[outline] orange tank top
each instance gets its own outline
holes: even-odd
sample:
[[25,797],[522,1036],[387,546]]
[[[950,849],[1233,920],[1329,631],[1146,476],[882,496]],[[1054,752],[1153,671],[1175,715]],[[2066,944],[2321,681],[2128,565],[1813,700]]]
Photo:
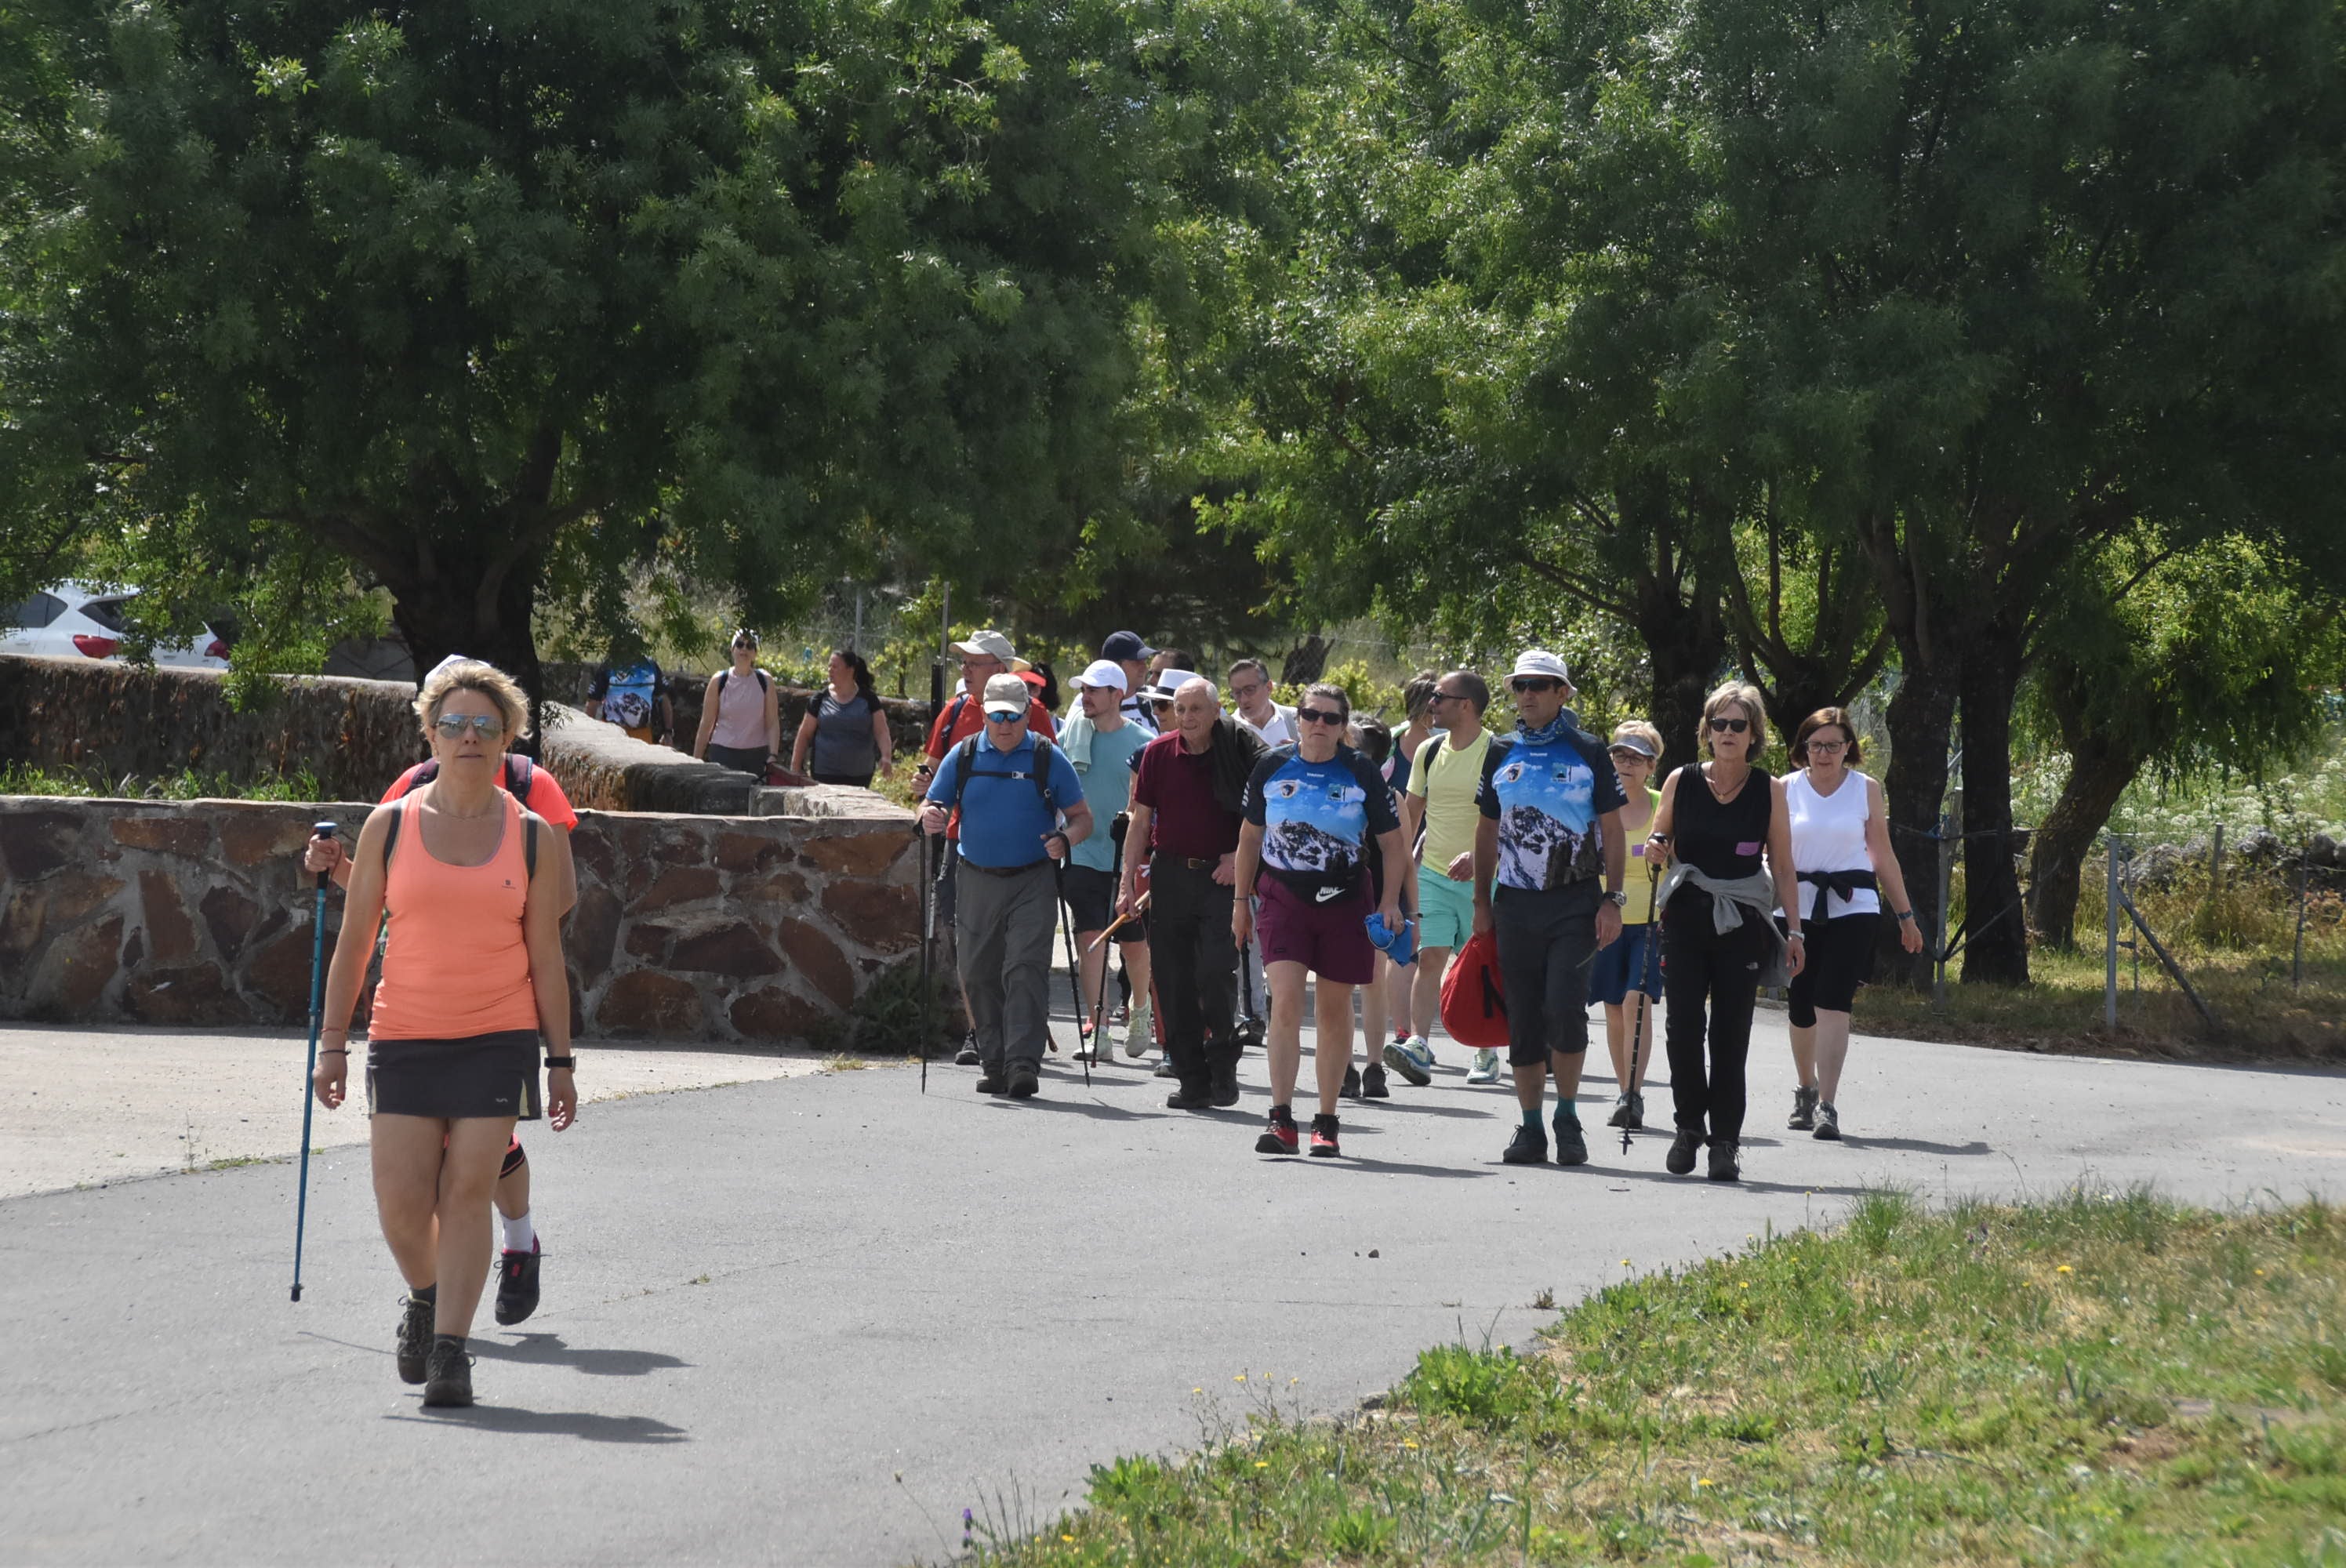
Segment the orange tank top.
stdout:
[[538,1029],[538,1020],[523,925],[527,883],[521,808],[511,795],[499,789],[504,820],[497,848],[486,863],[473,868],[448,864],[434,858],[425,847],[420,814],[421,792],[411,793],[398,804],[403,817],[391,860],[384,896],[390,928],[369,1031],[371,1039],[459,1039],[494,1033]]

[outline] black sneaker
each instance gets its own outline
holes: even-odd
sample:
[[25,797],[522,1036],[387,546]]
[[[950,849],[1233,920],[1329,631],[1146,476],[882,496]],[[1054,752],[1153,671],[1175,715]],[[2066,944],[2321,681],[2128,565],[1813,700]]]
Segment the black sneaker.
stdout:
[[453,1336],[435,1336],[430,1348],[422,1403],[428,1407],[464,1407],[474,1403],[471,1378],[472,1358],[466,1353],[464,1339]]
[[1627,1096],[1627,1119],[1619,1125],[1631,1131],[1640,1131],[1645,1129],[1644,1111],[1645,1100],[1641,1092],[1632,1091]]
[[1677,1133],[1665,1158],[1665,1167],[1671,1175],[1689,1175],[1693,1168],[1697,1151],[1703,1145],[1703,1135],[1698,1132],[1680,1129]]
[[1812,1135],[1815,1139],[1826,1141],[1841,1141],[1842,1136],[1836,1106],[1829,1103],[1820,1103],[1816,1109],[1816,1125]]
[[1716,1182],[1737,1182],[1739,1178],[1739,1166],[1738,1162],[1739,1140],[1725,1138],[1712,1138],[1708,1150],[1708,1179]]
[[542,1255],[542,1244],[534,1237],[532,1249],[526,1253],[510,1249],[502,1251],[495,1312],[495,1322],[507,1327],[524,1321],[535,1312],[540,1301],[539,1272]]
[[1617,1096],[1612,1112],[1608,1117],[1606,1125],[1611,1127],[1620,1128],[1630,1126],[1630,1095],[1625,1093]]
[[1380,1064],[1371,1064],[1361,1074],[1361,1097],[1364,1100],[1384,1100],[1390,1098],[1386,1069]]
[[1219,1109],[1237,1105],[1241,1098],[1238,1065],[1234,1060],[1216,1066],[1211,1069],[1209,1093],[1212,1105]]
[[1503,1163],[1509,1165],[1534,1165],[1546,1163],[1548,1141],[1545,1134],[1535,1125],[1519,1125],[1510,1144],[1503,1153]]
[[959,1065],[980,1065],[981,1058],[977,1048],[975,1033],[972,1032],[964,1036],[964,1040],[955,1057],[955,1063]]
[[1819,1101],[1819,1090],[1810,1087],[1796,1086],[1794,1106],[1787,1123],[1787,1130],[1808,1131],[1814,1127],[1814,1113]]
[[977,1092],[984,1095],[999,1095],[1007,1092],[1009,1084],[1006,1075],[1002,1073],[990,1070],[982,1074],[975,1085]]
[[1034,1097],[1038,1092],[1039,1084],[1037,1070],[1034,1065],[1022,1063],[1013,1064],[1009,1069],[1006,1094],[1011,1099],[1025,1099]]
[[1177,1087],[1166,1101],[1167,1108],[1184,1111],[1202,1110],[1211,1107],[1215,1102],[1209,1089],[1202,1085],[1185,1084]]
[[435,1301],[418,1298],[412,1293],[403,1300],[403,1310],[396,1339],[395,1361],[400,1380],[410,1385],[423,1383],[426,1379],[428,1353],[434,1339]]
[[1554,1121],[1556,1163],[1564,1167],[1587,1164],[1589,1154],[1582,1130],[1576,1119],[1559,1117]]
[[1295,1155],[1299,1148],[1299,1135],[1297,1126],[1288,1107],[1273,1107],[1268,1119],[1266,1129],[1258,1138],[1254,1152],[1268,1155]]
[[1347,1064],[1340,1095],[1343,1098],[1358,1100],[1362,1098],[1362,1083],[1361,1074],[1356,1065]]
[[1339,1145],[1339,1119],[1335,1115],[1317,1114],[1312,1118],[1309,1151],[1310,1156],[1315,1157],[1336,1157],[1341,1153]]

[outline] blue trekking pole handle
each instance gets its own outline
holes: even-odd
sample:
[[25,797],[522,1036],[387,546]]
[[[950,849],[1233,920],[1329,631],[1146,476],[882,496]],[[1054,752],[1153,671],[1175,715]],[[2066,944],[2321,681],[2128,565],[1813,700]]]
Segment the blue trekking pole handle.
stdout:
[[[308,1045],[303,1083],[303,1113],[297,1194],[297,1230],[291,1299],[297,1304],[301,1298],[301,1268],[306,1218],[307,1177],[315,1099],[314,1069],[321,1029],[323,972],[323,943],[326,891],[332,873],[323,871],[316,875],[313,912],[313,963],[309,1015]],[[338,830],[336,822],[323,821],[313,824],[318,838],[332,840]]]

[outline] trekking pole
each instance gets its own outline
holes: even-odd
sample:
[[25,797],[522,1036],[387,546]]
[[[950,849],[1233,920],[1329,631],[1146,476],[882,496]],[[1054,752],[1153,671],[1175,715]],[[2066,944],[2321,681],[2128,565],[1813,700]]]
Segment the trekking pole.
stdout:
[[[1633,1023],[1627,1082],[1622,1086],[1625,1094],[1636,1096],[1640,1060],[1640,1048],[1647,1020],[1650,994],[1647,983],[1658,962],[1659,955],[1658,911],[1654,910],[1653,896],[1658,886],[1659,866],[1648,861],[1647,867],[1649,891],[1647,932],[1647,952],[1639,975],[1638,998]],[[1630,1153],[1632,1128],[1625,1124],[1622,1129],[1622,1153]]]
[[[297,1304],[301,1298],[301,1268],[306,1225],[306,1193],[315,1096],[314,1074],[322,1015],[323,952],[326,893],[332,872],[322,871],[316,875],[313,912],[313,957],[303,1098],[303,1115],[297,1193],[297,1227],[291,1299]],[[314,824],[316,837],[332,840],[339,829],[332,820]]]
[[1084,1012],[1077,960],[1074,942],[1072,908],[1067,903],[1065,889],[1065,859],[1054,859],[1053,863],[1069,972],[1074,1017],[1079,1035],[1078,1057],[1082,1060],[1086,1089],[1090,1087],[1091,1057],[1096,1051],[1096,1039],[1087,1043],[1082,1040]]
[[937,871],[937,836],[923,832],[922,935],[920,965],[921,1000],[917,1028],[921,1093],[925,1094],[927,1076],[926,1043],[933,998],[932,980],[935,912],[934,906],[934,882]]

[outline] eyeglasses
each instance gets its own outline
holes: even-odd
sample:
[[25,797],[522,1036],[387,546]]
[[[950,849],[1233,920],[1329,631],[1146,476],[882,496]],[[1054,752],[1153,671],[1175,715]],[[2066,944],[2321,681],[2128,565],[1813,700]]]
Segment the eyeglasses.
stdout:
[[1341,712],[1335,712],[1309,708],[1299,708],[1296,713],[1298,721],[1335,726],[1341,726],[1348,722],[1348,716]]
[[1824,740],[1813,737],[1804,743],[1804,749],[1810,753],[1837,754],[1847,748],[1849,743],[1844,740]]
[[434,727],[441,737],[452,740],[458,739],[468,727],[482,739],[491,739],[502,735],[505,726],[501,718],[486,715],[453,715],[444,714],[435,718]]
[[1510,682],[1510,689],[1517,694],[1529,692],[1545,693],[1557,689],[1557,684],[1553,678],[1540,677],[1514,678]]
[[1247,700],[1265,689],[1264,682],[1258,681],[1243,685],[1233,684],[1231,687],[1233,695],[1241,700]]
[[1719,732],[1744,733],[1749,727],[1748,718],[1722,717],[1712,717],[1708,721],[1708,728],[1715,733]]

